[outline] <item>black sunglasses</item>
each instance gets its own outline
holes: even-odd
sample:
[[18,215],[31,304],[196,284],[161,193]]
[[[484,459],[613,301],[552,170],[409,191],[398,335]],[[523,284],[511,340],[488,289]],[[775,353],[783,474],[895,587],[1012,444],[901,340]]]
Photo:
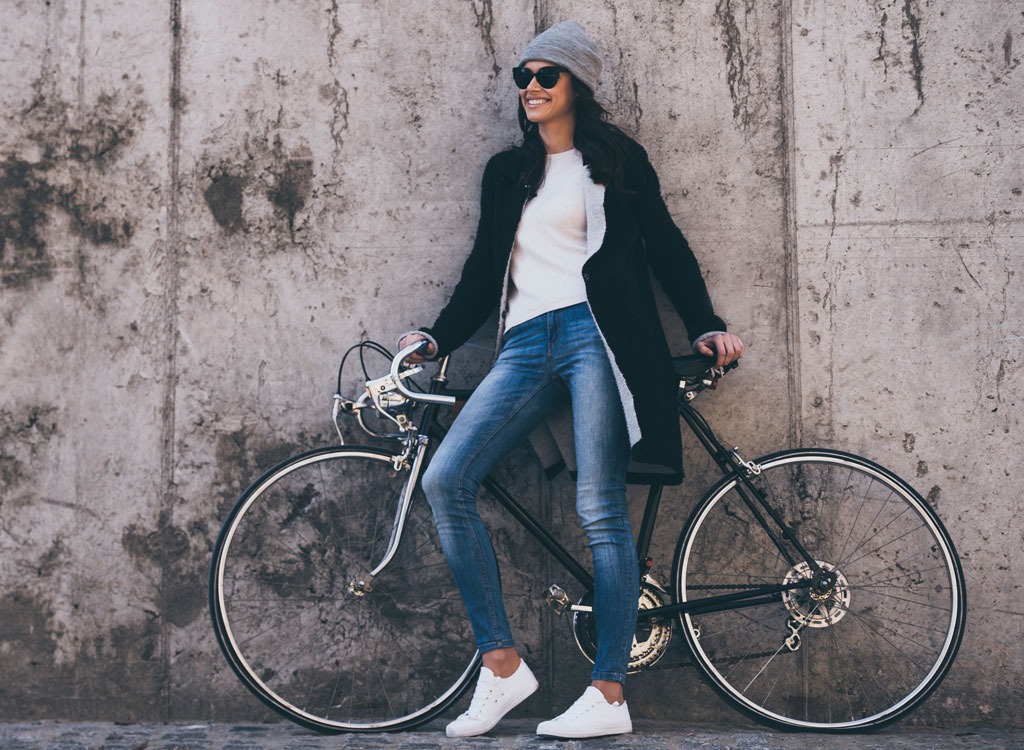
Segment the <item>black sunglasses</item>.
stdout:
[[533,78],[536,77],[538,84],[545,89],[550,89],[557,85],[562,72],[566,72],[564,69],[556,66],[546,66],[541,68],[535,72],[524,66],[514,67],[512,71],[513,78],[519,89],[524,90],[528,87]]

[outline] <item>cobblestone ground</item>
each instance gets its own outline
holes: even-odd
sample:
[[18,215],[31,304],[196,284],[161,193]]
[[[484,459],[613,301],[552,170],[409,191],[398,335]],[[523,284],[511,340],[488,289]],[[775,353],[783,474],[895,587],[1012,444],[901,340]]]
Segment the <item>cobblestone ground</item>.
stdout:
[[657,722],[637,721],[633,735],[580,741],[558,741],[534,736],[535,722],[521,720],[508,722],[484,737],[452,740],[444,736],[441,722],[413,732],[383,735],[318,735],[288,724],[232,725],[221,724],[181,725],[40,722],[22,723],[0,723],[0,749],[5,750],[332,750],[336,748],[418,750],[457,748],[584,750],[634,749],[757,750],[899,750],[992,749],[1024,750],[1024,730],[963,729],[948,730],[893,729],[870,735],[828,735],[784,734],[763,730],[693,727]]

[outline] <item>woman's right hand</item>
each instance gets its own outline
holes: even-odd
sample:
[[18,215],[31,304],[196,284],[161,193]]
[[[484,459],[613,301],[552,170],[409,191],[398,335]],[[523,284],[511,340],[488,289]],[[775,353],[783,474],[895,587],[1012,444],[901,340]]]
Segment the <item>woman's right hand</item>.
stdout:
[[[432,343],[428,343],[428,346],[408,356],[405,361],[411,364],[418,364],[429,360],[436,353],[436,349]],[[417,341],[428,340],[423,334],[413,332],[405,335],[399,342],[399,350],[403,349],[411,345]]]

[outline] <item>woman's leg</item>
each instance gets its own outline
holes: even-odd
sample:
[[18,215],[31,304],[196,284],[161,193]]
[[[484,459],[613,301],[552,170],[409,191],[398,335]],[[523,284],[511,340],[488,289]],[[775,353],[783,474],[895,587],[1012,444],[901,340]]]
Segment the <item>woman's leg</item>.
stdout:
[[628,432],[615,378],[603,343],[588,307],[582,305],[563,310],[557,350],[563,353],[557,371],[568,384],[572,400],[577,468],[577,510],[592,553],[595,577],[594,614],[597,632],[597,651],[592,679],[605,696],[621,701],[621,685],[625,680],[635,628],[638,602],[639,572],[636,550],[626,499],[626,475],[629,458]]
[[[494,464],[525,438],[541,420],[567,398],[565,387],[550,376],[546,362],[546,330],[542,317],[535,321],[528,321],[509,331],[497,362],[472,395],[438,448],[423,478],[423,488],[433,512],[442,546],[467,609],[478,647],[483,652],[499,656],[514,645],[502,599],[497,564],[491,542],[477,509],[477,497],[480,484]],[[505,652],[516,664],[519,659]]]

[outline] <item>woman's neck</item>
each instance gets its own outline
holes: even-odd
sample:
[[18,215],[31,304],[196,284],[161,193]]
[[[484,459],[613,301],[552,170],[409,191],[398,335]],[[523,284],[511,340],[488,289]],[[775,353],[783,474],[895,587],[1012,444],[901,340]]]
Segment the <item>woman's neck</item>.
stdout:
[[572,117],[539,124],[539,134],[548,154],[565,152],[575,148],[573,139],[575,122]]

